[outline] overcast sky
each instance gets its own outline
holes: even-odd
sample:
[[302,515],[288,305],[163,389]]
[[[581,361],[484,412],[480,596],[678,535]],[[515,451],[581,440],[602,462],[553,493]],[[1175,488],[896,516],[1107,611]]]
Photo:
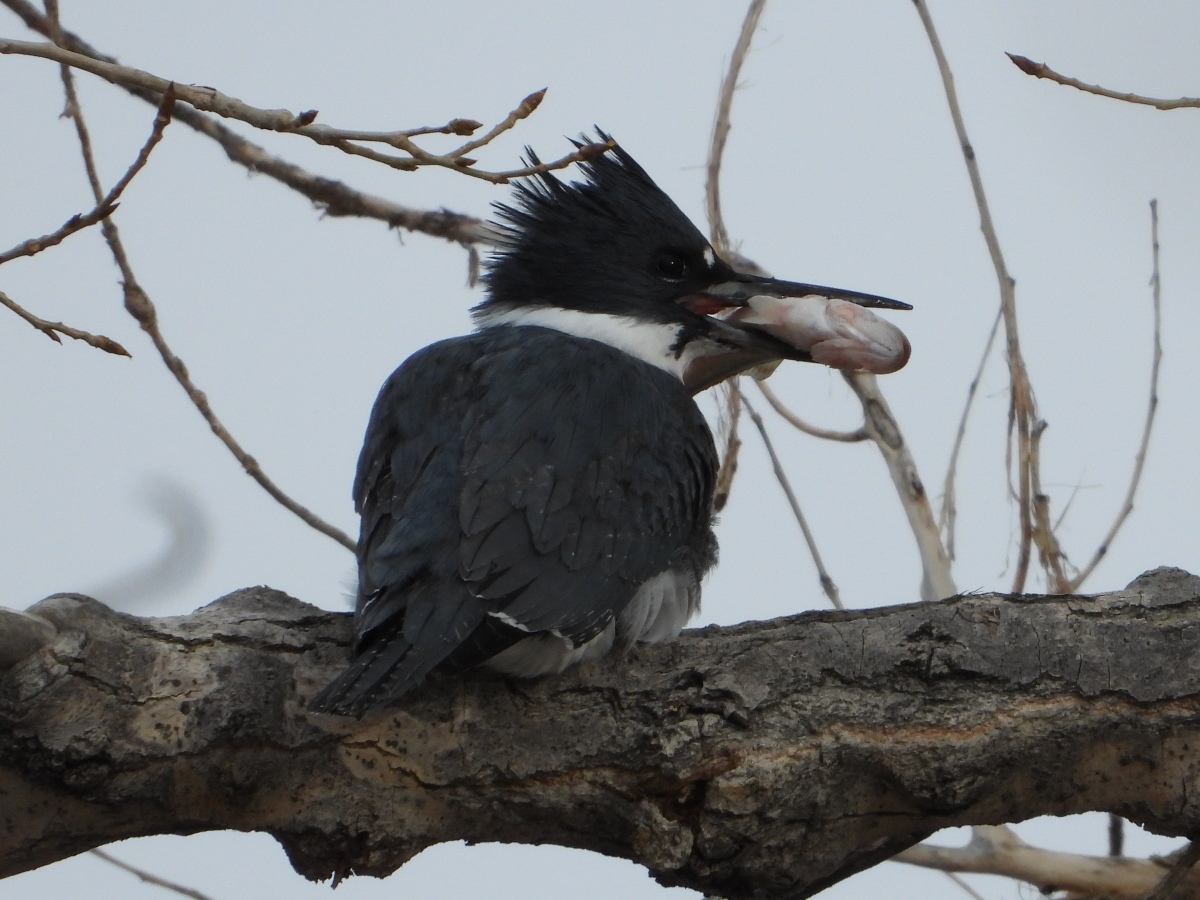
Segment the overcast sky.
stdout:
[[[1112,89],[1166,97],[1200,94],[1200,4],[1180,2],[932,2],[1017,291],[1024,347],[1047,430],[1041,473],[1056,515],[1072,501],[1058,534],[1073,561],[1087,560],[1121,506],[1145,414],[1151,349],[1149,199],[1160,201],[1165,355],[1158,422],[1135,512],[1087,588],[1115,589],[1158,564],[1200,571],[1200,433],[1192,390],[1200,380],[1200,179],[1196,178],[1197,110],[1162,112],[1095,97],[1021,74],[1003,54],[1013,51]],[[733,2],[249,3],[230,0],[65,3],[64,24],[123,62],[180,82],[210,85],[259,107],[319,110],[321,123],[376,131],[439,124],[455,116],[496,123],[530,91],[550,88],[541,109],[477,158],[490,170],[514,167],[525,143],[552,158],[593,123],[612,133],[703,228],[703,167],[718,86],[745,9]],[[737,94],[723,184],[727,224],[742,252],[779,277],[884,294],[913,303],[914,312],[892,315],[914,345],[909,367],[881,380],[933,496],[938,495],[963,400],[998,304],[997,288],[932,55],[912,4],[901,0],[769,4]],[[274,504],[220,446],[122,307],[117,275],[96,228],[39,257],[3,266],[0,289],[38,315],[116,338],[134,354],[128,361],[71,341],[60,347],[0,309],[0,577],[6,605],[22,608],[55,591],[92,591],[139,615],[181,615],[236,588],[264,583],[329,609],[343,608],[351,555]],[[357,533],[349,488],[368,411],[386,374],[421,345],[469,330],[466,254],[459,247],[364,220],[323,219],[304,198],[228,162],[217,145],[175,123],[115,215],[140,282],[157,304],[163,331],[229,428],[286,492],[349,532]],[[827,444],[794,432],[776,418],[770,426],[847,606],[866,607],[919,600],[920,563],[885,469],[872,446]],[[0,58],[0,250],[49,231],[91,204],[55,66],[41,59]],[[755,437],[747,433],[741,473],[719,529],[722,555],[698,624],[780,616],[825,605],[815,574]],[[663,897],[636,866],[569,850],[449,845],[428,851],[385,882],[351,878],[338,897]],[[987,366],[961,464],[957,583],[962,590],[1005,590],[1012,582],[1015,513],[1005,498],[1004,447],[1007,401],[1004,365],[997,354]],[[325,898],[329,888],[304,884],[269,837],[224,834],[128,841],[112,851],[225,900],[275,893]],[[249,135],[297,164],[407,205],[484,215],[508,190],[440,170],[400,173],[285,135]],[[150,599],[122,596],[121,579],[164,546],[165,528],[144,497],[156,478],[192,494],[208,524],[208,550],[197,578]],[[79,85],[106,185],[121,175],[150,130],[152,108],[84,74]],[[162,893],[87,855],[0,883],[0,899],[162,897]],[[838,374],[813,365],[785,364],[771,383],[796,411],[821,426],[855,428],[861,415]],[[964,897],[943,876],[889,863],[833,888],[822,896]],[[1055,848],[1104,853],[1103,816],[1033,822],[1021,833]],[[974,882],[990,900],[1018,896],[1016,884],[982,877]],[[35,40],[15,16],[0,10],[0,36]],[[1134,835],[1132,852],[1172,846]]]

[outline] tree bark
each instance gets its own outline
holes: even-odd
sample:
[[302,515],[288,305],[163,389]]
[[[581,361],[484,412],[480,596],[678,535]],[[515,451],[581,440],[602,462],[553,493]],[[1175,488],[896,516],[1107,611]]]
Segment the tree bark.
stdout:
[[145,619],[119,614],[84,596],[57,594],[29,610],[58,629],[51,641],[0,676],[0,877],[33,868],[115,840],[142,835],[226,829],[269,832],[282,843],[297,871],[310,878],[389,873],[429,845],[449,840],[555,843],[631,859],[648,867],[659,881],[725,897],[806,897],[950,825],[1013,823],[1037,815],[1109,810],[1166,835],[1200,834],[1196,783],[1200,771],[1200,579],[1176,569],[1157,569],[1122,591],[1093,597],[970,595],[933,603],[859,611],[811,613],[765,622],[692,630],[671,646],[642,647],[615,661],[527,683],[485,675],[434,680],[394,708],[359,720],[309,714],[305,703],[345,664],[351,617],[323,611],[262,586],[236,592],[184,618]]

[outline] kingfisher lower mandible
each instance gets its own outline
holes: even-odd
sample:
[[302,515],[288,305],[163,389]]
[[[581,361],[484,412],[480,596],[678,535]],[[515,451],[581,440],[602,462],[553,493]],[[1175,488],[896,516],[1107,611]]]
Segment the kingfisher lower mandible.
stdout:
[[361,520],[354,646],[349,668],[313,699],[312,710],[349,716],[394,703],[433,673],[454,673],[480,666],[523,679],[547,675],[641,643],[672,641],[699,609],[702,579],[717,560],[713,497],[718,462],[713,437],[693,395],[751,367],[784,358],[888,372],[908,359],[908,341],[868,308],[909,309],[909,305],[868,294],[784,281],[740,270],[726,261],[628,153],[597,128],[606,151],[580,164],[584,180],[565,183],[548,171],[517,183],[513,205],[497,204],[501,246],[487,265],[485,298],[473,311],[475,332],[433,344],[411,355],[388,379],[374,403],[352,493]]

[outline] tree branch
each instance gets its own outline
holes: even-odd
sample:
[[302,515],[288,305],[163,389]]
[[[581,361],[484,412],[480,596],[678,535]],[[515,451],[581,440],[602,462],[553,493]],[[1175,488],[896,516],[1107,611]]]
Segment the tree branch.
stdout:
[[[586,144],[554,162],[533,164],[509,171],[491,172],[472,168],[475,161],[464,156],[465,149],[481,146],[484,140],[470,142],[447,154],[430,153],[414,143],[410,135],[430,133],[431,129],[421,128],[408,131],[375,132],[339,129],[313,123],[318,112],[310,110],[295,114],[285,109],[264,109],[252,106],[211,87],[179,84],[147,72],[65,49],[55,45],[0,38],[0,54],[14,54],[42,58],[88,72],[116,85],[161,95],[173,84],[179,99],[197,109],[244,122],[262,130],[296,134],[350,154],[362,156],[400,170],[411,171],[423,166],[438,166],[493,183],[505,184],[514,179],[564,168],[574,163],[593,158],[611,149],[611,142]],[[529,96],[499,125],[485,137],[490,140],[533,112],[545,90]],[[384,143],[409,154],[403,158],[361,146],[354,141]],[[457,124],[477,124],[457,118],[443,129],[458,134],[452,128]]]
[[1161,302],[1161,280],[1159,260],[1160,249],[1159,245],[1157,199],[1150,201],[1151,220],[1153,325],[1152,357],[1148,405],[1140,442],[1126,495],[1113,523],[1090,560],[1071,581],[1069,587],[1072,592],[1076,591],[1091,574],[1103,559],[1123,524],[1132,512],[1147,454],[1158,404],[1158,386],[1162,355],[1161,333],[1162,329]]
[[957,593],[948,556],[942,542],[927,494],[910,450],[874,375],[866,372],[842,370],[842,375],[862,404],[867,435],[876,445],[887,466],[917,544],[923,571],[921,594],[924,600],[944,599]]
[[826,568],[809,525],[804,515],[761,417],[735,384],[734,390],[741,404],[745,406],[747,412],[759,433],[771,461],[775,476],[786,497],[803,535],[807,547],[815,565],[820,583],[824,592],[834,608],[840,610],[845,608],[840,598],[839,590]]
[[944,544],[948,558],[952,563],[956,557],[955,542],[956,538],[957,496],[956,480],[958,459],[965,439],[967,425],[980,382],[994,343],[1002,317],[1002,310],[998,309],[997,314],[985,343],[978,367],[968,388],[967,395],[957,429],[943,485],[942,503],[938,521],[939,527],[944,536]]
[[[751,0],[720,89],[706,168],[706,212],[709,224],[711,242],[718,253],[730,260],[735,255],[723,220],[720,197],[720,172],[727,139],[731,128],[731,115],[733,96],[741,68],[747,54],[766,0]],[[741,395],[737,387],[738,379],[735,375],[719,390],[717,401],[721,426],[724,430],[725,444],[718,473],[714,495],[714,508],[719,512],[727,503],[738,468],[738,457],[742,443],[739,434]]]
[[804,433],[823,439],[838,442],[852,443],[864,441],[869,438],[865,425],[849,432],[824,429],[806,422],[789,409],[778,397],[765,381],[756,381],[756,385],[775,411],[790,424]]
[[[275,500],[311,527],[337,541],[353,553],[356,546],[355,540],[284,493],[267,475],[254,457],[247,453],[217,417],[205,393],[196,387],[184,362],[171,350],[159,326],[157,309],[136,278],[116,225],[109,216],[101,220],[102,232],[121,275],[125,308],[152,340],[164,363],[209,425],[214,434],[223,442],[249,475]],[[72,119],[75,125],[88,180],[98,205],[102,205],[105,197],[96,166],[89,133],[75,89],[71,66],[63,62],[60,71],[66,99],[64,114]],[[131,179],[161,136],[176,107],[176,85],[168,84],[164,89],[153,134],[134,165],[122,180]],[[59,22],[57,0],[47,0],[49,31],[56,41],[64,39]],[[4,42],[0,39],[0,53]]]
[[727,504],[732,488],[734,478],[737,472],[742,444],[738,429],[742,407],[740,400],[739,378],[735,376],[717,386],[718,394],[718,437],[723,446],[720,458],[720,464],[715,481],[713,505],[716,512],[721,512]]
[[[175,104],[174,90],[169,87],[162,99],[150,136],[122,178],[104,195],[98,196],[96,205],[90,212],[73,216],[53,233],[25,241],[8,251],[0,254],[0,265],[20,257],[30,257],[60,243],[71,235],[99,222],[107,223],[108,218],[117,208],[117,201],[127,186],[146,164],[153,149],[161,140]],[[60,344],[60,333],[116,355],[131,356],[119,343],[102,335],[94,335],[59,322],[50,322],[28,312],[0,291],[0,303]],[[96,194],[101,193],[96,184]]]
[[240,591],[187,617],[140,620],[76,595],[57,595],[30,610],[57,629],[50,642],[0,677],[0,790],[14,815],[0,818],[0,875],[24,871],[124,837],[228,828],[269,832],[282,842],[297,870],[313,879],[353,873],[385,875],[431,844],[449,840],[543,842],[585,848],[646,864],[660,881],[728,897],[805,897],[948,826],[1014,821],[1037,815],[1111,810],[1167,835],[1200,831],[1200,802],[1189,788],[1200,772],[1200,668],[1189,665],[1200,628],[1200,578],[1161,568],[1121,591],[1092,598],[983,595],[878,610],[812,613],[768,622],[689,631],[674,645],[637,649],[623,659],[528,683],[480,674],[435,680],[394,709],[362,721],[309,714],[304,705],[346,662],[351,616],[324,612],[263,587]]
[[1169,860],[1097,857],[1049,851],[1028,845],[1008,829],[978,827],[973,830],[971,842],[965,847],[955,848],[921,844],[910,848],[893,857],[896,861],[946,872],[984,873],[1005,876],[1030,883],[1047,895],[1059,890],[1114,900],[1141,900],[1163,881],[1172,868]]
[[925,0],[912,0],[926,31],[939,70],[956,134],[972,187],[980,218],[980,227],[992,260],[999,287],[1001,311],[1005,328],[1007,360],[1010,378],[1009,431],[1008,455],[1010,473],[1012,469],[1014,444],[1016,452],[1016,487],[1012,491],[1018,502],[1020,534],[1013,592],[1022,592],[1027,576],[1036,529],[1034,499],[1041,491],[1036,483],[1037,451],[1033,434],[1039,420],[1036,401],[1020,346],[1014,280],[1009,273],[991,215],[975,151],[968,137],[951,70],[939,39]]
[[1198,885],[1194,882],[1187,886],[1190,890],[1177,891],[1189,877],[1200,858],[1200,842],[1193,840],[1177,855],[1169,873],[1145,900],[1187,900],[1196,897]]
[[[373,218],[386,222],[390,227],[428,234],[468,246],[478,243],[496,244],[496,231],[480,219],[447,210],[418,210],[353,188],[340,181],[319,176],[268,152],[262,147],[244,138],[218,121],[187,105],[176,107],[174,119],[219,143],[230,160],[243,166],[252,172],[267,175],[306,197],[331,217],[347,216]],[[54,40],[62,47],[102,61],[116,63],[116,59],[99,51],[70,30],[53,28],[48,18],[26,0],[0,0],[31,29]],[[156,106],[160,100],[153,92],[122,85],[130,94]]]
[[721,85],[707,162],[706,193],[706,210],[709,223],[711,241],[719,253],[728,254],[733,248],[724,223],[720,198],[720,173],[725,147],[731,128],[731,114],[733,98],[742,66],[750,48],[752,40],[767,0],[752,0],[748,8],[726,73]]

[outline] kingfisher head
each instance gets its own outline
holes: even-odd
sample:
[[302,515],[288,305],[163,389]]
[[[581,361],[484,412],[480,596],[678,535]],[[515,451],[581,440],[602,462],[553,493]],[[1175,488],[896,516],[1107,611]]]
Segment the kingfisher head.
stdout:
[[[836,297],[867,307],[907,309],[907,304],[857,292],[778,280],[736,267],[716,253],[709,241],[627,152],[597,128],[599,136],[611,149],[580,164],[585,180],[565,183],[549,172],[518,182],[514,204],[496,204],[504,244],[489,262],[485,278],[488,297],[472,311],[481,325],[504,324],[540,325],[604,341],[678,375],[690,387],[697,391],[748,367],[774,359],[810,359],[809,355],[749,324],[725,320],[731,310],[745,306],[752,297]],[[538,158],[528,150],[531,164]]]

